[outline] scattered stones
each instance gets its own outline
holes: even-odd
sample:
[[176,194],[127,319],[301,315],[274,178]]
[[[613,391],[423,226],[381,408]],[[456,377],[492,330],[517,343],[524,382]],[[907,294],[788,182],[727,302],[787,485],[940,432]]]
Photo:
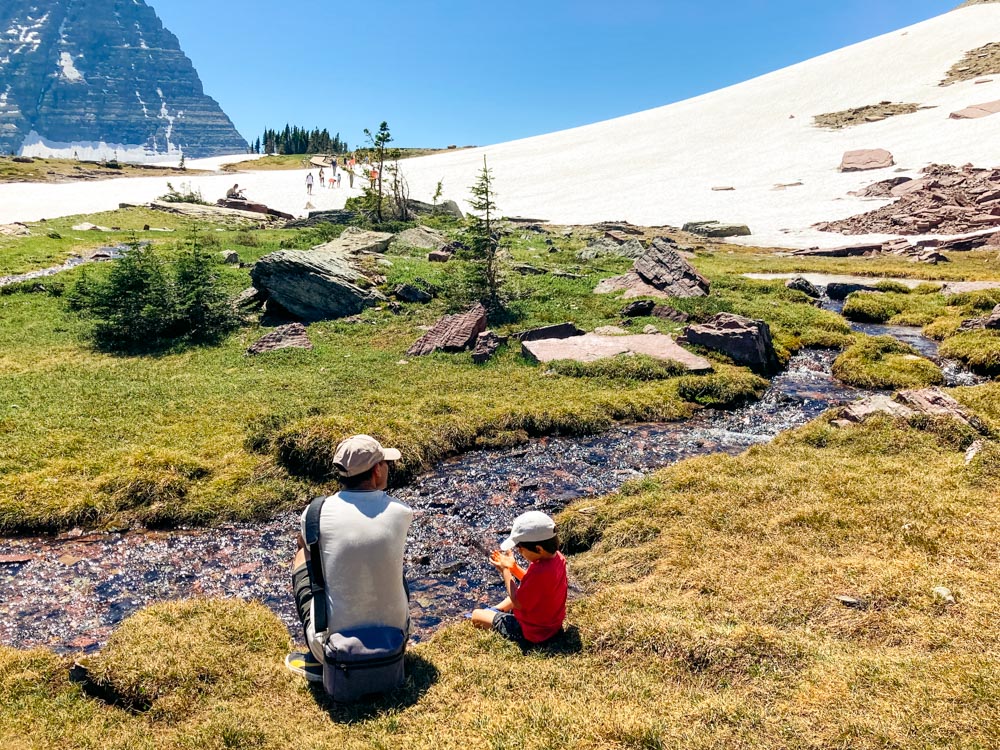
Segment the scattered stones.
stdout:
[[468,349],[476,344],[478,335],[486,330],[486,310],[481,304],[477,304],[467,312],[443,317],[435,325],[407,350],[407,356],[422,356],[436,351],[457,352]]
[[257,355],[285,348],[298,348],[310,350],[314,347],[307,335],[305,326],[300,323],[293,323],[280,326],[273,331],[265,335],[247,349],[246,355]]
[[894,166],[895,162],[892,154],[884,149],[865,149],[845,152],[840,167],[840,172],[850,172],[882,169]]
[[443,250],[436,250],[428,253],[427,258],[428,262],[435,262],[446,263],[452,258],[453,253]]
[[622,317],[644,317],[652,315],[657,303],[651,300],[640,300],[627,304],[621,311]]
[[990,229],[981,232],[950,240],[924,239],[917,242],[917,247],[933,247],[941,251],[967,251],[987,247],[1000,247],[1000,232]]
[[404,231],[394,236],[391,241],[391,245],[430,250],[440,250],[448,243],[448,239],[442,232],[425,226],[419,226]]
[[844,422],[848,424],[861,424],[876,414],[887,414],[891,416],[907,419],[915,415],[912,409],[893,400],[892,396],[887,394],[877,394],[854,402],[840,409],[837,413],[837,422]]
[[8,224],[0,224],[0,235],[13,237],[30,236],[30,231],[27,226],[18,222]]
[[651,313],[655,317],[666,320],[679,323],[685,323],[690,319],[687,314],[667,305],[656,305]]
[[660,333],[659,329],[655,326],[651,324],[647,324],[643,329],[643,334],[650,335],[659,335]]
[[302,320],[311,321],[355,315],[367,308],[386,301],[385,297],[372,287],[372,281],[353,265],[354,259],[346,247],[372,247],[368,240],[362,242],[356,237],[347,239],[346,243],[339,240],[305,251],[283,250],[264,256],[252,267],[250,275],[256,288],[266,291],[270,300],[276,301],[281,307]]
[[785,286],[789,289],[802,292],[811,298],[816,299],[820,298],[822,294],[813,284],[806,279],[801,277],[786,280]]
[[593,334],[601,336],[609,336],[628,335],[629,332],[617,326],[609,325],[601,326],[594,329]]
[[950,114],[950,118],[958,120],[967,119],[978,119],[1000,113],[1000,100],[998,100],[968,107]]
[[431,301],[433,297],[430,293],[411,284],[398,284],[393,291],[393,295],[402,301],[412,303],[426,303]]
[[751,319],[729,313],[718,313],[704,324],[689,325],[684,331],[684,338],[690,343],[703,346],[711,350],[723,353],[737,363],[748,366],[755,370],[766,373],[776,371],[779,367],[769,327],[764,321]]
[[238,266],[240,263],[240,258],[238,252],[231,250],[227,250],[219,252],[219,257],[224,264]]
[[472,359],[475,364],[484,364],[492,358],[500,346],[506,342],[506,338],[498,336],[494,331],[485,331],[477,335],[476,343],[472,355]]
[[886,100],[877,104],[860,107],[837,112],[818,115],[814,118],[814,123],[817,127],[835,130],[867,123],[877,122],[893,116],[917,112],[920,108],[919,104],[907,103],[893,103]]
[[562,339],[585,335],[584,331],[571,322],[567,322],[559,324],[533,329],[517,334],[515,338],[522,342],[532,341],[546,339]]
[[[974,79],[984,75],[1000,73],[1000,42],[992,42],[983,46],[970,51],[948,71],[946,78],[941,82],[940,86],[947,86],[962,81]],[[995,0],[967,0],[966,5],[989,2],[993,2]]]
[[722,238],[737,236],[750,236],[752,233],[748,226],[741,224],[720,222],[716,220],[706,221],[690,222],[683,225],[683,231],[707,237]]
[[557,360],[569,360],[586,363],[618,356],[623,354],[644,355],[658,359],[678,362],[690,372],[707,372],[713,369],[709,361],[684,349],[668,336],[660,335],[635,335],[603,336],[594,333],[565,339],[547,339],[522,342],[522,353],[527,359],[539,363],[545,363]]
[[959,168],[947,165],[931,165],[922,170],[923,178],[898,183],[890,189],[885,181],[864,191],[884,192],[888,187],[889,196],[899,198],[896,202],[868,213],[833,222],[827,222],[814,225],[819,230],[849,234],[940,234],[959,235],[1000,226],[1000,169],[978,169],[969,165]]

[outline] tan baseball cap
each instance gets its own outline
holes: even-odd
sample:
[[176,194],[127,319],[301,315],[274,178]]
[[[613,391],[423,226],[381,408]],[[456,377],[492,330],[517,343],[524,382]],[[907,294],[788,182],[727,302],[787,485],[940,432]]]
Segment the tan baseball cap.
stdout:
[[368,471],[382,461],[395,461],[401,458],[401,452],[394,448],[385,448],[375,439],[368,435],[355,435],[344,440],[338,445],[334,458],[334,466],[339,476],[344,477],[352,477]]

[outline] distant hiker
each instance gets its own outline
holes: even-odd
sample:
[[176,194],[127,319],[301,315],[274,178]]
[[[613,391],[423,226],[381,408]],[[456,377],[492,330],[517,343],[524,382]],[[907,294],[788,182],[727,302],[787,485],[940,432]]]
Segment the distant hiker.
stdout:
[[306,176],[305,180],[307,195],[312,195],[313,186],[314,182],[314,178],[311,170]]
[[[334,495],[315,499],[302,516],[298,550],[293,561],[292,583],[297,608],[311,656],[317,661],[328,691],[336,697],[334,686],[326,685],[326,680],[342,680],[341,670],[357,683],[375,677],[375,667],[365,668],[363,679],[359,660],[374,658],[370,652],[385,644],[399,657],[398,670],[402,675],[402,653],[409,635],[408,590],[403,574],[404,549],[413,514],[412,509],[385,493],[391,464],[402,456],[396,448],[385,448],[372,437],[358,434],[339,443],[332,462],[343,488]],[[309,654],[291,654],[286,663],[291,670],[315,680],[317,664],[292,664],[295,659],[309,658]],[[359,651],[352,645],[362,641],[366,648]]]
[[354,182],[355,174],[353,170],[353,164],[348,173],[349,185],[350,189],[354,187]]
[[320,187],[326,187],[325,173],[323,168],[320,167],[318,175],[319,183]]
[[342,173],[339,169],[336,176],[336,186],[338,189],[341,187],[342,177]]
[[[541,511],[531,511],[516,517],[509,536],[491,556],[491,562],[501,574],[508,596],[493,608],[473,610],[471,624],[480,629],[491,629],[507,639],[524,645],[541,643],[550,639],[561,631],[566,612],[567,583],[566,562],[559,550],[559,543],[554,520]],[[516,548],[529,565],[526,572],[517,565],[512,552]]]
[[234,184],[234,186],[227,191],[226,196],[227,199],[238,200],[245,200],[245,197],[240,189],[238,184]]

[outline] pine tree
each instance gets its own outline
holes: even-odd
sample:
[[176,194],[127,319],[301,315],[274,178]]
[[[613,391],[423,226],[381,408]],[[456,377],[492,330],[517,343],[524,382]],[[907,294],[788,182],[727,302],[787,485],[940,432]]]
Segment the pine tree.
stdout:
[[365,196],[367,206],[373,213],[379,223],[383,222],[383,172],[385,167],[386,149],[387,144],[393,141],[387,122],[383,121],[374,135],[366,128],[364,134],[371,145],[374,157],[377,162],[377,176],[375,186],[369,185]]
[[472,260],[479,265],[478,280],[473,280],[474,285],[479,287],[481,300],[490,309],[499,309],[502,305],[501,291],[502,281],[502,271],[500,261],[500,235],[495,222],[497,208],[495,200],[496,196],[493,186],[493,177],[484,155],[484,165],[475,183],[470,189],[473,196],[470,205],[472,212],[470,225],[465,234],[466,241]]
[[176,284],[177,316],[181,330],[194,342],[215,342],[232,330],[236,324],[236,317],[224,291],[220,286],[218,276],[215,270],[216,260],[201,248],[198,238],[193,236],[190,251],[181,256],[176,267]]

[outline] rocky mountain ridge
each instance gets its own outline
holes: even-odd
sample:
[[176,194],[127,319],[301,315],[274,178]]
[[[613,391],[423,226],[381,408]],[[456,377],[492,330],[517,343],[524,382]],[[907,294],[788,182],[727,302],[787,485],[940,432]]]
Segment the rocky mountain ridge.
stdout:
[[111,158],[134,161],[177,159],[182,151],[189,158],[244,152],[248,145],[214,99],[206,95],[195,68],[181,50],[177,37],[165,28],[153,9],[142,0],[0,0],[0,152],[87,158]]

